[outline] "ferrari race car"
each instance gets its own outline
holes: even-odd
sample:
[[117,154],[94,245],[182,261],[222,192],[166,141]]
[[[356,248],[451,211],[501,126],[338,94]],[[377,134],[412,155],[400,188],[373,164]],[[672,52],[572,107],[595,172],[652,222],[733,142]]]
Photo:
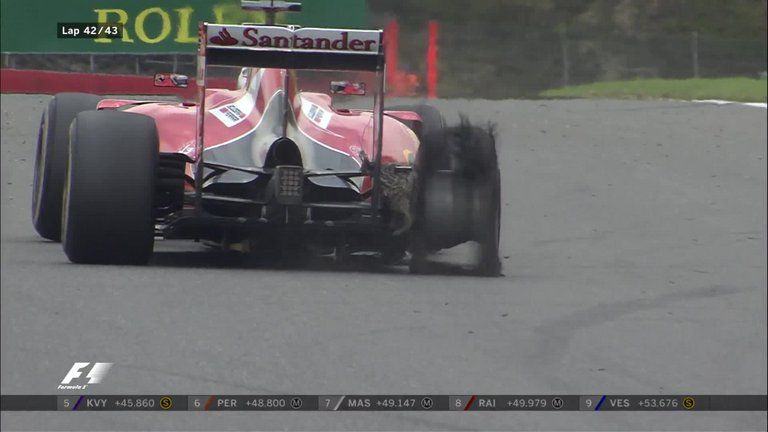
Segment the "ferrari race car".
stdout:
[[[473,240],[478,246],[472,269],[482,275],[499,275],[500,178],[492,129],[473,126],[464,118],[458,126],[446,127],[440,113],[429,105],[384,108],[384,61],[381,30],[349,30],[270,25],[225,25],[201,23],[195,101],[182,102],[105,99],[89,94],[66,93],[54,95],[41,119],[33,186],[33,224],[42,237],[62,243],[67,256],[74,263],[145,264],[152,258],[154,239],[192,239],[227,250],[240,252],[273,251],[289,259],[309,251],[333,254],[339,259],[363,252],[391,263],[409,261],[411,272],[425,272],[431,253]],[[239,87],[234,90],[206,88],[208,66],[240,67]],[[322,78],[332,74],[370,77],[369,83],[332,80],[329,92],[307,91],[318,82],[305,78],[316,71]],[[276,11],[297,9],[294,3],[263,1],[242,3],[250,9],[261,9],[272,19]],[[159,73],[155,85],[184,87],[187,77]],[[342,108],[334,98],[373,104],[372,109]]]

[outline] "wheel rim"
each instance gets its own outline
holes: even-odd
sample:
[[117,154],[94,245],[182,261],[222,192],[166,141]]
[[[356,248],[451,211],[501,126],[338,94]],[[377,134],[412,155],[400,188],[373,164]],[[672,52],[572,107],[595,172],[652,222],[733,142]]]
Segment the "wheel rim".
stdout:
[[47,111],[45,112],[41,120],[35,163],[35,168],[33,180],[33,216],[36,222],[39,216],[40,208],[42,201],[42,194],[44,182],[47,149],[45,148],[47,143],[48,133]]
[[[70,147],[67,153],[66,162],[64,170],[64,174],[62,196],[61,221],[61,239],[62,243],[67,243],[67,230],[68,222],[69,206],[71,183],[70,179],[71,165],[71,158],[70,154],[72,149]],[[70,127],[70,140],[73,131],[74,123]]]

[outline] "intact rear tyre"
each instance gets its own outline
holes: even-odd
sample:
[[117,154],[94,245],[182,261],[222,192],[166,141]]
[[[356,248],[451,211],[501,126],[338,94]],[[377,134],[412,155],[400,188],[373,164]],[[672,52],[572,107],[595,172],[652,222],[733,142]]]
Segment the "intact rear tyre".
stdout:
[[95,95],[80,93],[61,93],[54,96],[49,103],[41,118],[36,154],[33,187],[32,212],[33,225],[40,236],[53,241],[60,241],[61,235],[61,221],[62,195],[65,169],[68,157],[69,137],[69,128],[72,121],[79,112],[95,109],[101,98]]
[[154,240],[154,225],[153,204],[158,156],[158,136],[154,120],[147,116],[131,113],[105,110],[80,112],[72,123],[69,155],[64,186],[62,224],[62,239],[64,251],[72,262],[91,264],[146,264],[151,258]]

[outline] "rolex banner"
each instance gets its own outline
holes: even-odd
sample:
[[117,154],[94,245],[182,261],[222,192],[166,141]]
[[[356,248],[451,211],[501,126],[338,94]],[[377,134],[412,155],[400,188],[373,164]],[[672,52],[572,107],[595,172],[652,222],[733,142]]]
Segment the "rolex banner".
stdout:
[[[262,12],[241,10],[240,0],[71,0],[61,1],[39,0],[4,0],[0,3],[2,8],[3,24],[0,28],[3,53],[192,53],[196,50],[198,21],[220,24],[260,23],[265,21]],[[368,26],[366,0],[303,0],[301,13],[278,13],[277,22],[315,27],[364,28]],[[109,27],[105,24],[112,24],[117,26]],[[113,34],[116,27],[119,34]]]

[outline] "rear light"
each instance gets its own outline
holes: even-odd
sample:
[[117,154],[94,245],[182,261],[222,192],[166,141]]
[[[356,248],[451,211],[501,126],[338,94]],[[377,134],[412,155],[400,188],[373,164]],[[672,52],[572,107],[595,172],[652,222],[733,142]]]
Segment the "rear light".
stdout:
[[284,205],[296,205],[301,204],[303,195],[303,181],[304,183],[303,167],[299,166],[290,166],[285,165],[275,167],[274,177],[276,188],[275,194],[277,202]]

